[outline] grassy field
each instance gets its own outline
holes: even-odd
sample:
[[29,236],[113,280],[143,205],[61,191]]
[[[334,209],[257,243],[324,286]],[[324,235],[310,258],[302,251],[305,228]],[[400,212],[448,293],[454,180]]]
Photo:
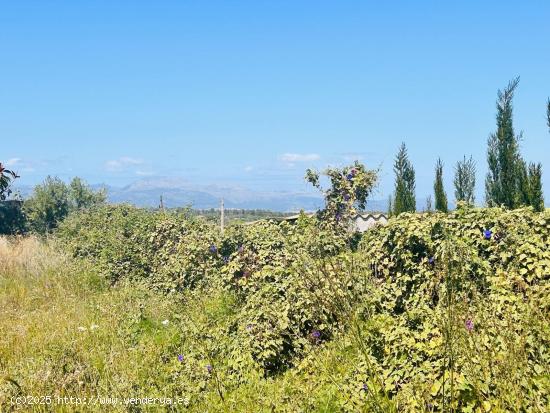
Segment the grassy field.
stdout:
[[[167,396],[162,390],[174,364],[162,360],[174,359],[177,350],[178,332],[173,325],[164,326],[161,320],[172,319],[178,310],[177,305],[136,285],[112,289],[92,271],[80,265],[75,265],[67,258],[32,237],[9,244],[3,239],[0,248],[0,373],[4,380],[0,386],[0,406],[10,406],[10,398],[17,396],[85,397],[98,396],[112,397]],[[104,411],[99,405],[93,409],[87,405],[86,410]],[[65,409],[72,412],[76,406],[68,404]],[[57,409],[63,407],[54,401]],[[33,406],[37,410],[41,410],[40,406]]]
[[222,237],[216,227],[184,217],[157,215],[125,207],[108,207],[71,218],[54,237],[0,238],[0,411],[49,411],[334,412],[548,412],[550,405],[550,298],[548,241],[550,221],[547,212],[469,209],[448,214],[404,215],[364,235],[358,243],[342,243],[342,235],[320,232],[313,218],[304,217],[296,225],[269,223],[229,228]]
[[[223,324],[225,318],[231,317],[231,295],[215,292],[198,297],[177,298],[160,295],[145,285],[123,282],[113,288],[82,262],[74,262],[50,245],[31,237],[14,240],[0,239],[0,411],[157,411],[174,410],[207,411],[292,411],[300,404],[307,410],[333,411],[332,401],[338,392],[338,384],[329,381],[322,383],[310,376],[310,365],[330,371],[333,377],[348,367],[338,352],[325,352],[315,361],[303,360],[304,369],[266,380],[259,373],[250,375],[247,383],[229,392],[224,387],[221,393],[215,380],[217,364],[225,361],[214,358],[188,358],[201,343],[186,340],[183,333],[192,322],[195,328],[206,329],[213,324]],[[192,386],[182,376],[194,368]],[[198,390],[205,394],[200,400],[195,400]]]

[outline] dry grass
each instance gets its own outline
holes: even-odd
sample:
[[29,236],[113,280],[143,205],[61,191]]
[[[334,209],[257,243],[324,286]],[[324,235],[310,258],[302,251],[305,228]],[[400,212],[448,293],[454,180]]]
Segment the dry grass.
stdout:
[[[175,359],[173,345],[178,342],[178,331],[175,325],[163,326],[161,320],[172,319],[175,309],[172,303],[138,284],[111,288],[83,263],[76,264],[46,243],[32,237],[15,239],[0,238],[0,412],[14,410],[13,397],[20,396],[51,397],[76,396],[80,397],[101,396],[123,397],[140,396],[168,396],[161,391],[163,382],[169,378],[170,363],[162,363],[165,358]],[[84,411],[125,411],[123,407],[104,406],[88,407]],[[16,409],[23,411],[52,411],[52,406],[43,405]],[[54,411],[75,411],[77,406],[57,406]]]
[[34,274],[38,275],[44,272],[48,267],[57,267],[66,262],[66,258],[62,255],[56,252],[49,246],[40,241],[37,237],[0,237],[0,275],[5,274],[25,274],[26,276]]

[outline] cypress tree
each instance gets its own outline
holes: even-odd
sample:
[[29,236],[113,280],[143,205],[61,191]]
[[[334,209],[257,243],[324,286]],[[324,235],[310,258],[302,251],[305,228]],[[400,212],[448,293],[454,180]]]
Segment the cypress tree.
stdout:
[[441,160],[442,159],[438,159],[435,169],[434,194],[435,192],[435,210],[443,212],[448,212],[447,196],[444,189],[443,180],[443,164]]
[[474,204],[475,200],[476,167],[475,162],[471,156],[468,160],[464,155],[463,161],[458,161],[455,167],[455,175],[454,179],[455,193],[455,198],[457,202],[462,201],[472,205]]
[[547,102],[547,125],[549,129],[549,133],[550,131],[550,97]]
[[413,166],[409,160],[405,143],[402,143],[399,150],[394,163],[395,181],[395,191],[393,205],[393,209],[394,215],[398,215],[403,212],[416,212],[415,181],[415,172]]
[[528,176],[530,192],[530,204],[536,211],[541,212],[544,210],[544,200],[542,186],[542,166],[539,162],[538,164],[530,163],[529,168]]
[[517,165],[517,177],[518,181],[517,200],[516,206],[523,205],[531,205],[531,192],[530,183],[527,166],[523,159],[519,159]]
[[516,208],[519,204],[520,195],[518,197],[519,182],[518,178],[519,144],[521,137],[515,134],[513,124],[513,107],[512,103],[514,92],[519,82],[519,77],[510,82],[504,91],[498,91],[497,108],[497,129],[495,133],[491,134],[488,141],[488,152],[487,156],[489,169],[486,180],[486,199],[489,206],[503,205],[508,208]]

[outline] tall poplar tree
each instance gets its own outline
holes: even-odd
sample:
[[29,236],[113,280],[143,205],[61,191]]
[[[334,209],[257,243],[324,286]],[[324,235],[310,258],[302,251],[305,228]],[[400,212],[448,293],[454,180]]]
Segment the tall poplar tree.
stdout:
[[405,143],[402,143],[399,150],[394,163],[395,181],[395,193],[393,199],[393,211],[394,215],[398,215],[403,212],[416,212],[415,181],[415,172],[413,166],[409,160]]
[[486,199],[489,206],[503,205],[508,208],[514,208],[521,205],[520,187],[521,169],[521,158],[519,152],[519,142],[521,135],[515,135],[513,124],[513,107],[512,103],[514,92],[519,82],[519,77],[510,82],[503,91],[499,90],[497,102],[497,131],[490,135],[488,142],[488,152],[487,156],[489,169],[486,179]]
[[529,174],[527,165],[523,159],[519,159],[517,165],[517,177],[518,181],[517,196],[517,206],[524,205],[531,205],[531,192]]
[[443,164],[441,160],[442,159],[438,159],[435,169],[434,194],[435,192],[435,210],[443,212],[448,212],[448,208],[447,197],[446,193],[444,189],[443,180]]
[[468,159],[464,156],[463,161],[458,161],[455,167],[454,188],[455,186],[455,198],[457,202],[462,201],[467,203],[473,205],[475,201],[476,166],[472,156]]

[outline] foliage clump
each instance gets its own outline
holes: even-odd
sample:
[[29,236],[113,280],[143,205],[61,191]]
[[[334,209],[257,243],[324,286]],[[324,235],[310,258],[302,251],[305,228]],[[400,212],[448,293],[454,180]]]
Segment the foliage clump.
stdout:
[[416,186],[415,179],[415,171],[413,166],[408,157],[407,149],[405,143],[402,143],[399,150],[394,163],[395,183],[395,189],[392,201],[391,200],[392,208],[391,215],[398,215],[404,212],[416,212],[416,199],[415,190]]
[[95,191],[90,188],[84,181],[77,177],[72,180],[68,185],[58,178],[48,176],[43,183],[36,186],[30,199],[26,200],[23,207],[23,211],[30,230],[39,234],[47,234],[52,232],[71,212],[95,207],[104,203],[106,199],[106,195],[103,190]]
[[470,205],[474,205],[475,201],[476,168],[475,160],[471,157],[467,159],[465,155],[463,160],[457,162],[455,169],[454,185],[455,187],[455,198],[457,202],[464,202]]
[[[249,225],[231,225],[222,235],[214,225],[191,216],[147,212],[127,206],[107,206],[73,215],[56,232],[74,256],[90,259],[107,279],[118,286],[128,281],[143,283],[194,310],[183,310],[178,316],[186,363],[174,369],[174,378],[192,390],[191,407],[241,408],[248,402],[269,403],[295,410],[331,405],[333,410],[432,411],[535,410],[549,405],[548,374],[550,339],[549,323],[550,219],[548,212],[538,213],[529,208],[511,211],[498,208],[480,210],[463,203],[456,211],[446,214],[403,214],[364,234],[355,251],[344,234],[319,224],[318,217],[302,215],[295,224],[265,220]],[[291,387],[296,396],[292,402],[277,394],[277,402],[261,399],[254,388],[273,389],[270,384]]]
[[329,178],[330,184],[327,189],[323,189],[320,180],[321,178],[319,173],[310,169],[306,170],[306,180],[323,193],[325,200],[325,208],[319,213],[319,222],[347,230],[348,229],[350,219],[359,211],[363,211],[367,203],[367,199],[371,194],[378,180],[378,172],[375,170],[369,170],[362,164],[356,161],[353,165],[342,168],[329,168],[322,174]]
[[0,201],[4,201],[11,193],[11,185],[12,181],[20,177],[14,171],[7,169],[0,162]]

